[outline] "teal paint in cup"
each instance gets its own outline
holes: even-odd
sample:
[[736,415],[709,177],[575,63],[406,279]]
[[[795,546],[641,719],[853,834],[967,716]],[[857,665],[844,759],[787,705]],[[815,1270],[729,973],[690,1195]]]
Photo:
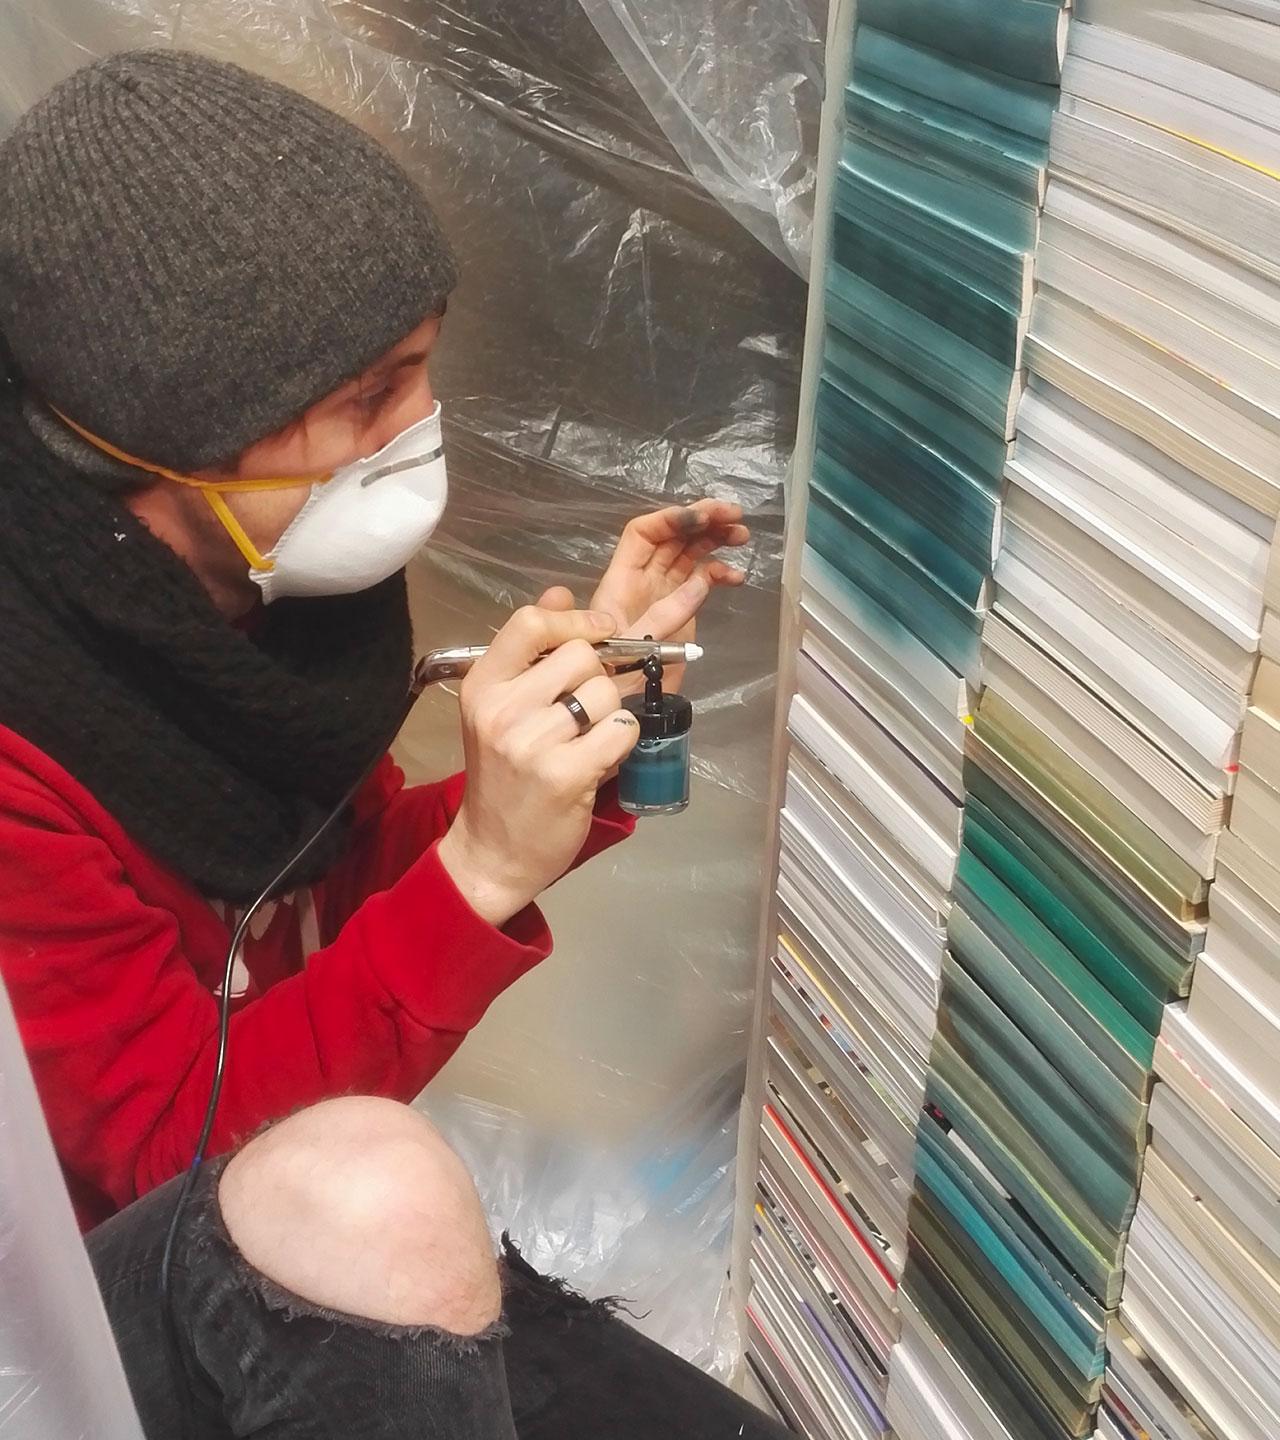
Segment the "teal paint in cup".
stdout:
[[625,698],[624,705],[638,720],[642,736],[618,771],[618,800],[623,809],[637,816],[678,813],[687,807],[689,801],[690,753],[689,734],[692,722],[692,706],[687,697],[662,693],[662,664],[654,657],[645,665],[646,685],[644,695]]

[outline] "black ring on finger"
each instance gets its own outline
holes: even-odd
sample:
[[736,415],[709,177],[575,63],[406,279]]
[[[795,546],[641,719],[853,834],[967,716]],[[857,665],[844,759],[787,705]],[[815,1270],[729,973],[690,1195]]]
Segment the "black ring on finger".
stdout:
[[567,709],[577,725],[579,736],[585,735],[592,727],[594,723],[586,709],[576,695],[571,692],[566,692],[557,697],[557,701]]

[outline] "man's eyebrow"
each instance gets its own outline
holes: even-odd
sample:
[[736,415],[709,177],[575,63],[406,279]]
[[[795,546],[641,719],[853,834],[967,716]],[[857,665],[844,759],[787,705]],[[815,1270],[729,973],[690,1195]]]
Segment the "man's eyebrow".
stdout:
[[386,368],[386,373],[407,367],[420,365],[425,363],[429,357],[429,351],[425,347],[390,361]]

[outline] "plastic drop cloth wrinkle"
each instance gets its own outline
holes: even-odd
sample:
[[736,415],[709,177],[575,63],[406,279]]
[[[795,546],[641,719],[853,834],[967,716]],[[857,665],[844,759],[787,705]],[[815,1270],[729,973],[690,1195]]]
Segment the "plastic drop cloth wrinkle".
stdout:
[[[463,261],[432,380],[446,404],[452,503],[430,548],[412,569],[418,647],[485,641],[508,608],[568,582],[584,602],[625,520],[644,510],[709,494],[741,500],[755,530],[747,587],[714,597],[699,637],[709,652],[684,686],[695,704],[693,802],[682,817],[644,821],[635,840],[552,891],[547,905],[558,952],[498,1004],[423,1100],[472,1167],[497,1231],[507,1226],[532,1263],[589,1293],[627,1296],[645,1331],[702,1365],[726,1374],[738,1352],[726,1291],[736,1122],[750,1019],[756,901],[762,880],[784,475],[794,434],[825,16],[824,0],[367,0],[0,0],[0,126],[93,54],[146,44],[193,47],[268,72],[353,117],[384,140],[426,187]],[[454,702],[439,693],[420,705],[399,749],[412,780],[443,773],[458,758]]]

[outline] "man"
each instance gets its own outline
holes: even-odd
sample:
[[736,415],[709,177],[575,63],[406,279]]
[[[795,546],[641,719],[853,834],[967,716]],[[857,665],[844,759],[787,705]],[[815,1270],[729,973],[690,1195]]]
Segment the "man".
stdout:
[[402,715],[412,653],[402,568],[438,520],[445,493],[439,414],[428,371],[457,269],[428,205],[381,147],[329,112],[236,67],[173,52],[122,54],[82,69],[33,108],[0,148],[0,324],[10,372],[0,405],[0,963],[147,1435],[555,1437],[775,1434],[751,1408],[510,1255],[498,1267],[470,1178],[427,1121],[406,1107],[498,994],[551,950],[536,897],[562,873],[628,832],[605,782],[636,740],[636,726],[592,645],[617,632],[684,635],[711,588],[743,578],[712,552],[748,539],[737,507],[710,501],[631,524],[587,612],[559,589],[511,617],[461,689],[466,776],[411,790],[384,757],[340,824],[309,850],[248,937],[236,968],[229,1062],[211,1144],[174,1252],[172,1335],[158,1298],[161,1254],[177,1177],[192,1160],[216,1068],[217,995],[231,928],[387,745]]

